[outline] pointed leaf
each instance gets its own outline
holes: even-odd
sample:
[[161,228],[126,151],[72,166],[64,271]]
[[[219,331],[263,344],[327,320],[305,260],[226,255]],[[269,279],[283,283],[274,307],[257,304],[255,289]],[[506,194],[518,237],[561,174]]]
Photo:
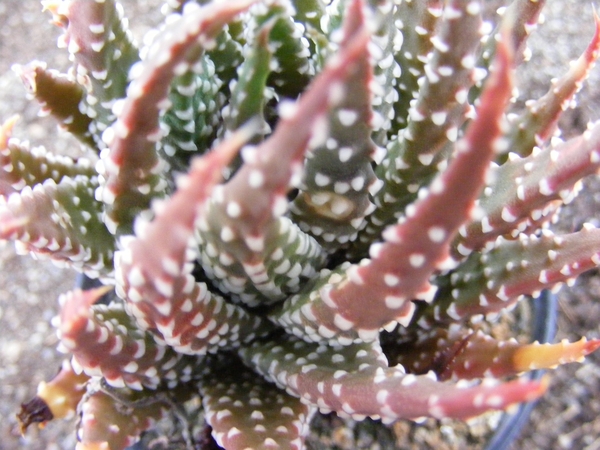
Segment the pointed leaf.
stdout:
[[68,418],[75,414],[77,407],[85,392],[85,385],[89,378],[86,374],[77,374],[68,361],[63,361],[61,368],[57,375],[47,382],[43,381],[38,385],[36,396],[28,402],[21,405],[21,409],[17,416],[18,417],[22,434],[24,434],[28,426],[33,423],[39,423],[43,427],[47,421],[59,418]]
[[50,178],[42,184],[37,184],[32,188],[26,186],[19,192],[14,192],[7,197],[0,197],[0,239],[8,239],[16,241],[20,252],[48,256],[57,263],[66,264],[95,278],[102,274],[106,275],[112,273],[113,267],[114,239],[101,221],[99,207],[94,198],[94,191],[97,186],[96,180],[79,175],[72,179],[65,176],[58,185]]
[[[495,54],[496,48],[496,40],[503,32],[509,34],[512,48],[518,60],[521,56],[528,60],[528,53],[526,49],[527,40],[532,31],[536,28],[546,2],[546,0],[514,0],[505,7],[501,7],[498,12],[502,17],[494,30],[489,35],[484,37],[484,39],[479,58],[477,62],[477,67],[488,68]],[[473,98],[477,97],[483,84],[483,80],[479,80],[471,90],[470,95]]]
[[402,71],[397,83],[398,101],[394,106],[396,121],[396,128],[391,130],[391,134],[395,134],[402,128],[406,128],[410,101],[418,97],[420,88],[418,82],[425,74],[425,64],[427,60],[427,56],[433,49],[433,43],[430,37],[434,35],[443,15],[444,0],[427,0],[415,2],[398,2],[392,15],[394,24],[400,24],[402,48],[392,54]]
[[[199,232],[201,240],[204,266],[214,268],[209,275],[223,292],[243,293],[238,299],[252,305],[280,300],[298,289],[299,276],[312,277],[323,264],[325,255],[319,244],[283,216],[287,205],[286,194],[298,175],[305,152],[318,121],[329,109],[335,107],[340,100],[335,86],[341,86],[363,54],[369,35],[363,28],[340,53],[338,58],[318,77],[296,104],[283,107],[277,128],[271,136],[256,148],[248,148],[242,152],[244,164],[231,180],[215,192],[207,214],[207,220],[200,224]],[[282,240],[286,246],[279,246]]]
[[[353,266],[339,268],[332,275],[322,274],[320,284],[308,286],[299,296],[288,301],[280,311],[276,312],[276,319],[280,324],[305,335],[310,339],[336,339],[340,342],[351,342],[355,339],[372,340],[378,336],[379,329],[394,321],[406,324],[413,312],[411,301],[415,298],[431,300],[436,289],[430,284],[431,274],[448,262],[449,246],[459,227],[470,218],[474,202],[483,186],[486,172],[501,134],[500,122],[511,92],[511,69],[509,52],[503,47],[503,51],[499,51],[494,74],[483,93],[477,117],[471,124],[464,138],[457,144],[456,153],[450,164],[430,186],[419,193],[420,199],[406,211],[407,217],[385,231],[383,244],[372,244],[370,252],[371,258]],[[328,278],[327,284],[322,284],[324,276]],[[315,328],[320,335],[314,334]]]
[[495,313],[513,304],[523,295],[537,296],[541,290],[558,287],[565,282],[569,282],[585,271],[597,267],[600,260],[600,230],[587,223],[581,231],[565,235],[556,235],[547,229],[539,236],[521,234],[518,240],[507,240],[499,237],[490,248],[481,253],[473,253],[454,271],[438,280],[440,288],[432,305],[428,307],[422,319],[423,326],[430,320],[446,322],[465,320],[473,315]]
[[[402,86],[402,77],[409,69],[407,65],[401,66],[398,62],[396,57],[401,54],[407,37],[398,26],[398,9],[406,6],[407,2],[396,5],[391,2],[379,2],[373,5],[375,20],[378,24],[377,30],[373,33],[371,52],[374,63],[374,79],[376,88],[371,88],[373,97],[371,101],[374,115],[372,120],[373,126],[372,138],[375,144],[379,147],[378,151],[383,153],[388,144],[391,137],[396,134],[405,119],[404,112],[396,111],[396,108],[408,107],[407,96],[400,97],[400,90],[407,90],[406,86]],[[411,2],[411,6],[420,6],[425,2]]]
[[214,46],[214,39],[224,25],[250,6],[256,0],[237,0],[225,3],[216,3],[200,8],[191,9],[185,17],[180,17],[165,28],[149,50],[146,58],[132,69],[133,80],[129,86],[118,120],[104,136],[110,147],[110,151],[102,155],[104,182],[98,196],[106,205],[105,221],[113,232],[130,233],[134,217],[141,211],[148,209],[151,199],[162,196],[167,184],[160,174],[164,163],[157,155],[155,142],[160,140],[164,133],[159,126],[159,113],[164,109],[170,81],[178,73],[183,73],[192,68],[201,69],[202,65],[194,66],[206,48]]
[[64,24],[65,33],[59,42],[67,48],[75,62],[78,82],[91,92],[86,97],[86,114],[95,120],[91,129],[95,136],[95,140],[100,141],[100,134],[116,119],[111,109],[116,100],[124,97],[130,68],[139,58],[138,51],[134,44],[125,19],[122,6],[114,0],[105,0],[101,2],[85,0],[74,0],[67,2],[62,2],[55,13]]
[[592,40],[582,55],[577,60],[572,62],[568,72],[558,79],[552,81],[552,85],[550,91],[538,100],[527,102],[526,111],[519,116],[511,120],[510,132],[506,133],[507,149],[521,156],[528,156],[536,146],[548,140],[556,130],[557,123],[562,113],[571,103],[598,57],[600,50],[600,17],[595,15],[596,30]]
[[200,358],[181,354],[157,344],[151,334],[139,329],[132,318],[125,311],[122,304],[112,303],[108,306],[100,304],[93,305],[106,291],[105,287],[89,291],[75,290],[62,296],[60,300],[62,304],[60,326],[60,338],[64,348],[73,353],[72,363],[78,371],[83,370],[88,376],[102,376],[109,385],[116,387],[127,387],[137,390],[145,388],[155,389],[164,383],[170,387],[189,381],[203,362]]
[[43,147],[31,147],[27,141],[23,142],[11,137],[13,127],[19,117],[15,116],[4,123],[0,128],[0,180],[7,184],[5,192],[0,192],[3,196],[14,191],[19,191],[26,186],[32,187],[50,180],[58,183],[65,177],[72,178],[80,175],[90,178],[94,177],[96,173],[90,160],[86,158],[81,158],[76,161],[66,156],[56,155],[48,151]]
[[[357,60],[355,68],[348,78],[337,87],[343,96],[338,105],[330,110],[320,126],[324,127],[322,142],[309,150],[299,192],[291,207],[293,221],[299,224],[300,228],[314,236],[322,246],[332,252],[344,247],[356,238],[357,233],[364,221],[364,217],[375,208],[370,199],[369,189],[373,187],[376,179],[372,169],[375,146],[370,136],[372,131],[370,124],[372,117],[370,86],[373,81],[373,73],[367,47]],[[342,49],[345,42],[350,42],[353,35],[366,25],[366,12],[362,8],[362,2],[353,1],[345,16],[349,18],[343,26]]]
[[[293,20],[293,8],[284,1],[274,7],[280,11],[279,17],[275,21],[270,36],[270,40],[274,49],[273,56],[273,69],[269,76],[268,84],[277,90],[278,94],[283,98],[295,99],[305,90],[315,73],[314,63],[311,58],[308,41],[303,37],[304,25]],[[265,19],[258,17],[259,22]]]
[[436,328],[419,335],[418,341],[405,345],[394,346],[397,350],[393,361],[403,365],[410,373],[426,373],[432,369],[441,380],[455,379],[474,379],[486,377],[496,378],[513,376],[530,370],[554,368],[559,365],[574,362],[582,362],[584,357],[600,347],[600,340],[588,341],[584,338],[577,342],[571,343],[565,340],[556,344],[520,343],[513,339],[506,341],[499,340],[485,334],[481,330],[476,331],[459,327],[452,327],[448,329]]
[[499,236],[522,233],[527,233],[528,229],[537,230],[542,222],[548,222],[559,206],[572,200],[581,187],[580,180],[586,176],[597,173],[600,169],[600,123],[592,125],[583,135],[555,144],[526,158],[516,158],[495,169],[492,177],[494,181],[484,192],[479,203],[480,210],[478,218],[462,229],[453,246],[454,257],[461,258],[475,249],[479,249]]
[[270,330],[269,323],[258,316],[251,315],[241,308],[227,303],[224,298],[210,291],[205,282],[197,282],[192,274],[195,256],[194,228],[197,221],[202,216],[205,203],[213,187],[220,179],[220,173],[255,130],[246,128],[233,135],[210,153],[194,161],[189,174],[179,179],[179,188],[169,200],[155,206],[155,218],[151,223],[139,218],[136,224],[136,237],[122,240],[122,252],[118,255],[117,292],[127,303],[142,329],[153,331],[160,341],[175,348],[179,353],[202,354],[224,346],[232,346]]
[[386,225],[392,224],[408,205],[416,199],[418,189],[429,183],[438,171],[438,164],[448,156],[442,151],[447,144],[455,142],[459,129],[466,120],[470,107],[467,102],[467,91],[473,85],[474,54],[479,38],[479,29],[481,22],[481,2],[466,0],[452,0],[446,6],[443,13],[432,6],[426,14],[434,15],[440,13],[444,19],[439,33],[432,36],[433,52],[424,69],[425,74],[419,83],[418,96],[407,111],[408,124],[387,147],[387,154],[376,170],[377,177],[383,181],[381,188],[374,195],[374,202],[377,207],[368,220],[368,224],[362,231],[355,247],[350,254],[356,257],[363,256],[368,244],[378,237]]
[[42,113],[50,114],[56,118],[62,128],[72,134],[82,142],[87,145],[95,148],[95,142],[90,130],[91,118],[80,111],[80,105],[84,97],[84,87],[78,84],[70,77],[53,70],[48,70],[45,63],[35,61],[25,66],[14,65],[13,70],[20,76],[23,83],[30,93],[42,105]]
[[[288,335],[284,339],[268,342],[256,342],[241,351],[243,361],[292,395],[300,397],[302,401],[316,406],[324,413],[334,411],[343,416],[348,416],[360,421],[367,416],[381,419],[387,423],[403,418],[416,419],[427,416],[436,418],[449,417],[465,419],[489,410],[502,410],[515,403],[532,400],[542,395],[546,388],[543,383],[518,381],[495,385],[483,384],[470,387],[438,382],[433,375],[418,375],[406,374],[401,366],[387,367],[387,362],[378,345],[364,344],[340,347],[313,344],[298,340]],[[291,355],[282,360],[277,355]],[[372,364],[374,359],[380,363]]]

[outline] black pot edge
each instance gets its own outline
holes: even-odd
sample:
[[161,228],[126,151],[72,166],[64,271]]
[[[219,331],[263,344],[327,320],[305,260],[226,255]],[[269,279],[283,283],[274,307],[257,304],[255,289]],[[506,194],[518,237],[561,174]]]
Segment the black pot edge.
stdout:
[[[556,336],[557,322],[558,300],[557,295],[549,291],[543,291],[540,296],[532,300],[533,308],[532,339],[544,343],[552,342]],[[529,418],[531,411],[535,408],[537,401],[520,404],[514,413],[504,413],[497,429],[485,449],[486,450],[507,450],[512,442],[517,439]],[[529,380],[537,380],[541,379],[545,372],[544,370],[535,370],[526,375]]]

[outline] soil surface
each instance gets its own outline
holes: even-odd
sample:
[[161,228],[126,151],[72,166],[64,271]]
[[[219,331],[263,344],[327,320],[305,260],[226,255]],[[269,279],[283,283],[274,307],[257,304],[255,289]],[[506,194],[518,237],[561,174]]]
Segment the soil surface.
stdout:
[[[26,449],[47,450],[74,448],[73,421],[50,423],[43,431],[31,426],[25,437],[20,436],[15,416],[20,404],[33,396],[39,382],[50,378],[56,373],[63,357],[55,351],[57,340],[51,322],[57,311],[57,296],[72,287],[75,277],[72,271],[58,268],[47,262],[16,255],[10,243],[0,248],[0,450]],[[13,63],[24,64],[34,59],[48,60],[50,67],[65,69],[69,64],[64,51],[56,51],[55,41],[60,32],[48,23],[49,14],[42,14],[38,0],[1,0],[0,5],[0,120],[4,121],[16,112],[22,116],[15,135],[29,138],[36,146],[44,143],[51,148],[77,155],[81,152],[79,145],[68,139],[58,139],[50,118],[36,118],[38,106],[25,100],[25,91],[11,68]],[[572,364],[552,372],[550,391],[536,406],[527,425],[511,449],[551,449],[572,448],[590,450],[600,449],[600,353],[588,358],[584,364]],[[546,6],[546,22],[530,40],[534,63],[527,64],[519,73],[520,99],[535,98],[544,93],[550,80],[565,71],[569,60],[575,59],[585,47],[593,33],[592,4],[578,0],[553,0]],[[597,271],[592,271],[579,279],[574,286],[560,290],[560,314],[557,339],[578,340],[581,336],[600,337],[598,322],[600,318],[600,278]],[[600,119],[600,66],[591,75],[591,80],[579,94],[577,109],[567,111],[561,125],[566,136],[581,132],[589,121]],[[587,188],[563,213],[557,227],[564,231],[579,228],[585,220],[600,226],[600,183],[596,178],[585,182]],[[141,37],[148,27],[160,21],[159,0],[151,0],[136,8],[128,1],[123,3],[135,35]],[[454,448],[451,442],[431,442],[420,432],[413,437],[421,442],[396,448]]]

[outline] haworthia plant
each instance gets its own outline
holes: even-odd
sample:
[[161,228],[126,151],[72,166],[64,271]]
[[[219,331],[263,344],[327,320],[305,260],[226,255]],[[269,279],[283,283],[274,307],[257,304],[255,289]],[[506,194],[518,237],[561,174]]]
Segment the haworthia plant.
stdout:
[[579,360],[600,346],[599,340],[545,344],[502,341],[484,333],[476,322],[512,307],[525,296],[553,288],[600,264],[600,232],[591,225],[567,234],[556,234],[547,226],[560,207],[574,197],[582,179],[600,169],[600,124],[591,124],[583,135],[564,141],[555,136],[557,120],[595,62],[600,45],[598,31],[583,54],[541,99],[532,99],[523,112],[513,112],[514,72],[544,1],[512,0],[494,27],[483,26],[483,0],[371,1],[211,0],[165,1],[165,22],[140,49],[130,34],[125,9],[114,0],[49,0],[42,3],[64,32],[58,42],[68,50],[74,68],[64,75],[37,61],[14,68],[32,97],[98,160],[70,159],[12,136],[16,117],[7,117],[0,131],[0,238],[15,241],[20,251],[44,256],[101,280],[105,287],[63,294],[57,324],[61,350],[71,356],[55,379],[41,385],[37,396],[19,412],[22,427],[77,413],[78,450],[127,448],[170,411],[181,419],[180,436],[189,448],[199,448],[207,437],[196,428],[212,430],[213,444],[229,449],[303,448],[314,414],[334,412],[343,418],[393,421],[426,417],[463,419],[540,397],[547,383],[513,378],[525,371]]

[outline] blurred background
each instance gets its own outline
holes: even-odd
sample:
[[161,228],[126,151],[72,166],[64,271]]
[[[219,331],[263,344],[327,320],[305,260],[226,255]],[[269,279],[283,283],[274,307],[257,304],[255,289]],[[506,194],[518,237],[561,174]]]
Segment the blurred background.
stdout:
[[[73,287],[75,275],[72,271],[58,268],[46,261],[35,261],[29,256],[17,257],[12,244],[0,245],[0,450],[26,449],[37,450],[72,449],[75,445],[72,421],[51,423],[43,430],[31,426],[24,438],[20,436],[15,416],[20,404],[34,396],[39,382],[51,378],[57,371],[63,356],[56,352],[57,339],[50,321],[57,313],[57,296]],[[25,89],[11,69],[13,63],[24,64],[36,59],[47,61],[49,67],[64,70],[70,65],[66,53],[56,49],[56,40],[61,31],[49,23],[50,14],[42,13],[39,0],[1,0],[0,5],[0,120],[4,121],[17,112],[22,118],[15,130],[15,136],[76,156],[83,155],[78,143],[63,137],[58,138],[52,118],[37,118],[38,106],[26,100]],[[519,440],[513,444],[512,449],[600,449],[600,355],[593,355],[582,365],[573,364],[552,373],[550,391],[537,405]],[[515,107],[519,107],[525,98],[536,98],[544,94],[551,79],[565,72],[569,60],[577,59],[595,32],[592,3],[579,0],[552,0],[546,5],[545,22],[530,39],[533,63],[522,65],[518,72],[519,94]],[[559,294],[560,319],[557,339],[577,340],[583,335],[600,338],[600,278],[596,270],[581,277],[574,287],[563,289]],[[591,73],[590,79],[579,95],[577,108],[567,111],[560,124],[566,137],[583,130],[589,120],[600,120],[600,66]],[[596,179],[585,182],[591,192],[582,194],[562,213],[560,222],[556,226],[564,231],[580,227],[585,218],[593,218],[596,225],[600,224],[600,184]],[[161,20],[159,0],[136,1],[122,1],[135,36],[140,40],[147,29]],[[490,8],[498,1],[488,1]]]

